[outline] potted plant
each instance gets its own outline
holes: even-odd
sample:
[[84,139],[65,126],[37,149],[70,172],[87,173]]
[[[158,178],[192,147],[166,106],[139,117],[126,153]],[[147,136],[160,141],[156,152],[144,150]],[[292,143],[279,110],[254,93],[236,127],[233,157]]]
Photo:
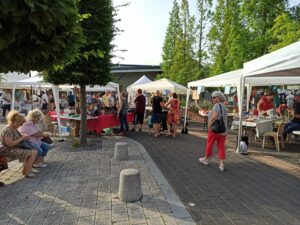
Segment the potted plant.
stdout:
[[210,101],[205,100],[199,104],[200,109],[199,110],[199,114],[202,115],[207,115],[209,111],[210,110],[211,110],[213,105],[212,104]]

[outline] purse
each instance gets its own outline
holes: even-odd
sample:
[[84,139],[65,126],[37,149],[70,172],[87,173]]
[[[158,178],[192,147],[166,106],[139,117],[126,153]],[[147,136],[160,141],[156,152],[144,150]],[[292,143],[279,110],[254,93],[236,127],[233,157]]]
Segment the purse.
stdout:
[[27,140],[24,140],[20,142],[19,147],[23,149],[33,149],[34,148],[31,143],[31,142]]
[[45,137],[41,139],[41,141],[47,143],[48,144],[52,144],[53,142],[51,138],[49,137]]
[[220,109],[221,117],[220,119],[215,121],[211,126],[211,129],[213,133],[224,133],[226,131],[226,127],[224,121],[222,113],[222,108],[220,104],[219,105]]
[[6,156],[0,156],[0,171],[8,169],[8,164]]

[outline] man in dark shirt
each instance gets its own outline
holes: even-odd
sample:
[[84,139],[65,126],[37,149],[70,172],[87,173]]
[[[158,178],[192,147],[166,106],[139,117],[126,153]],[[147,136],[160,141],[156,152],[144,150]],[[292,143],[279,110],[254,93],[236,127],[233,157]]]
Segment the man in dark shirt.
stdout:
[[299,131],[300,129],[300,91],[299,91],[295,94],[294,101],[294,116],[293,120],[285,125],[283,135],[285,138],[289,132],[290,133],[294,131]]
[[135,109],[135,113],[134,128],[132,128],[132,131],[135,131],[136,126],[137,122],[139,125],[139,129],[140,133],[142,131],[142,127],[144,119],[145,109],[146,103],[146,99],[144,95],[143,96],[142,91],[143,90],[139,89],[137,91],[137,96],[134,102],[136,104]]
[[161,95],[160,91],[156,91],[156,95],[152,98],[152,121],[154,132],[154,137],[158,137],[160,134],[161,118],[163,103],[163,99],[161,96]]
[[70,109],[74,109],[75,107],[75,95],[71,92],[70,91],[67,97],[68,103],[68,104],[70,108]]

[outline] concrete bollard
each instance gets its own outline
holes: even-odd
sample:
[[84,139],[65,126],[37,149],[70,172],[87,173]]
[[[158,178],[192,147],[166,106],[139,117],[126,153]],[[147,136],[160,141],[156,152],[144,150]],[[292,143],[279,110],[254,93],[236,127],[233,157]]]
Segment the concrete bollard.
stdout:
[[140,174],[139,170],[135,169],[126,169],[121,171],[120,175],[119,190],[119,199],[124,202],[129,203],[135,202],[140,200],[143,197],[141,185]]
[[114,155],[114,159],[121,161],[124,160],[128,160],[128,143],[124,142],[117,142],[115,145]]

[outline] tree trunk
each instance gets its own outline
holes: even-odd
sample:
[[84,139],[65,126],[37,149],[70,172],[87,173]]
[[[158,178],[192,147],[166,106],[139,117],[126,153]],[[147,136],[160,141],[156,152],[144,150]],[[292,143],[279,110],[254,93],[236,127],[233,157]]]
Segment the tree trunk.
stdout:
[[80,130],[80,138],[79,142],[81,146],[85,146],[87,143],[86,137],[87,125],[87,119],[86,102],[86,85],[80,85],[80,109],[81,113]]

